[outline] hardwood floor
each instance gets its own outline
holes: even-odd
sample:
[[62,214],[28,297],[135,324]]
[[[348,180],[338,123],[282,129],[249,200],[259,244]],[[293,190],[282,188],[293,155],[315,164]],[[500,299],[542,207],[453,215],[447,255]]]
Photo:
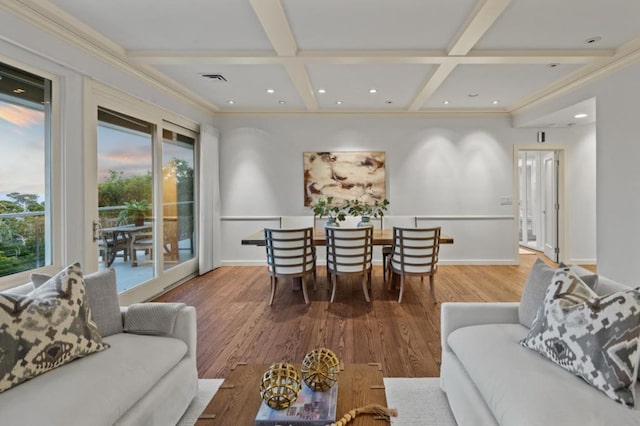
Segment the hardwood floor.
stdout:
[[198,348],[197,353],[199,376],[203,378],[224,378],[237,362],[268,363],[284,360],[300,362],[308,351],[318,347],[327,347],[333,350],[342,361],[349,363],[381,362],[385,377],[422,377],[439,376],[440,352],[440,303],[448,301],[519,301],[522,289],[530,268],[537,256],[523,255],[519,266],[440,266],[435,280],[438,305],[434,305],[428,294],[428,279],[422,284],[419,278],[408,278],[402,304],[397,303],[397,291],[389,292],[383,288],[382,267],[374,267],[372,303],[365,302],[360,283],[357,279],[343,279],[339,281],[334,304],[329,303],[330,294],[323,267],[318,268],[318,290],[314,292],[309,284],[310,304],[305,306],[301,291],[292,291],[290,282],[281,280],[273,306],[267,305],[270,293],[269,278],[265,267],[223,267],[191,280],[157,299],[156,301],[183,302],[196,307],[198,326]]

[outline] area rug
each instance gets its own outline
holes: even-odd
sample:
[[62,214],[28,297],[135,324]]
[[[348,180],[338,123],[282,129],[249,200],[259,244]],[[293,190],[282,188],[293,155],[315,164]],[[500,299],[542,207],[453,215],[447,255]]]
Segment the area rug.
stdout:
[[194,426],[196,423],[200,415],[204,410],[222,383],[224,379],[199,379],[198,382],[199,389],[197,395],[192,402],[183,416],[177,424],[177,426]]
[[391,425],[396,426],[457,426],[447,401],[445,393],[439,388],[439,378],[384,378],[385,391],[387,399],[387,406],[398,410],[399,416],[391,419]]

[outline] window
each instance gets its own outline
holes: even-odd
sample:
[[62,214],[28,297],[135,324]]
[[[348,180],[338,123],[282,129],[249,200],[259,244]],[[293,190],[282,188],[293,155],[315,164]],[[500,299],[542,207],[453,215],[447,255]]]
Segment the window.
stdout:
[[121,292],[127,290],[153,278],[155,274],[153,252],[154,248],[152,208],[153,204],[153,146],[155,126],[144,120],[101,107],[98,110],[98,128],[97,139],[98,209],[101,227],[101,234],[98,254],[101,268],[110,267],[115,268],[118,276],[118,287]]
[[51,248],[52,246],[51,235],[50,175],[51,81],[37,75],[0,63],[0,277],[6,276],[43,267],[52,264]]
[[194,148],[195,139],[177,132],[163,129],[163,169],[163,215],[165,264],[163,268],[167,269],[194,258],[195,195],[194,178],[195,156]]

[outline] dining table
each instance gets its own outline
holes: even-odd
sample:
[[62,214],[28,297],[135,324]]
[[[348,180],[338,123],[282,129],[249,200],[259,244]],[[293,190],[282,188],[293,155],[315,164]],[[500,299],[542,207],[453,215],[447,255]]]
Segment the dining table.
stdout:
[[153,229],[151,224],[136,225],[132,224],[127,224],[123,225],[119,225],[110,227],[101,228],[101,232],[105,243],[106,251],[105,255],[107,260],[106,266],[110,267],[115,259],[117,251],[121,249],[115,244],[120,240],[131,242],[136,234],[144,232],[148,232]]
[[[382,229],[378,228],[374,228],[373,235],[373,245],[380,245],[384,246],[393,244],[393,229],[391,228]],[[253,233],[240,240],[242,245],[246,245],[265,246],[265,240],[264,229]],[[314,246],[326,246],[326,236],[323,228],[314,228],[313,240]],[[452,237],[442,234],[440,236],[440,244],[453,244],[454,240]]]
[[[391,228],[382,229],[374,227],[373,236],[373,245],[382,246],[391,246],[393,243],[393,229]],[[241,245],[266,246],[264,230],[259,230],[247,236],[241,240]],[[314,246],[326,246],[326,236],[324,228],[314,228],[313,241]],[[453,244],[454,240],[452,237],[442,234],[440,236],[440,244]],[[301,289],[300,280],[298,279],[292,279],[292,290],[297,291]]]

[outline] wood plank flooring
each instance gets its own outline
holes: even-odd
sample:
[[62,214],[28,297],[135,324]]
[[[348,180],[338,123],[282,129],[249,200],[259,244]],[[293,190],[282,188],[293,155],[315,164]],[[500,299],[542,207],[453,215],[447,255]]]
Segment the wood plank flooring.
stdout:
[[441,265],[435,279],[438,305],[434,305],[428,293],[428,279],[423,284],[419,278],[408,278],[402,304],[397,303],[397,291],[388,292],[383,286],[382,267],[375,266],[373,277],[372,303],[365,302],[360,282],[356,279],[340,278],[334,304],[329,303],[330,294],[323,267],[318,268],[318,290],[313,292],[313,284],[309,285],[311,303],[305,306],[301,291],[292,291],[289,281],[281,280],[273,306],[267,305],[270,293],[269,277],[265,267],[223,267],[191,280],[160,297],[156,301],[183,302],[196,307],[198,326],[198,369],[200,378],[224,378],[236,362],[269,363],[283,360],[301,362],[307,352],[318,347],[330,347],[342,361],[352,363],[381,362],[384,377],[428,377],[439,376],[440,354],[440,303],[448,301],[519,301],[522,289],[536,255],[523,255],[519,266],[457,266]]

